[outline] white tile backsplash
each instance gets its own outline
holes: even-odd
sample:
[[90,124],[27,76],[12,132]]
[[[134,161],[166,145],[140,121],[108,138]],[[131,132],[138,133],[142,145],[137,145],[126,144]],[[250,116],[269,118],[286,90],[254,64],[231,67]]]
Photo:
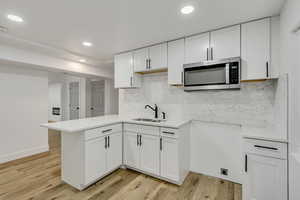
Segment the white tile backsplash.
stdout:
[[192,119],[230,123],[263,127],[271,126],[274,121],[275,95],[277,81],[271,80],[260,82],[254,82],[242,83],[241,90],[200,91],[194,92],[184,92],[182,88],[178,87],[170,86],[167,83],[167,73],[161,73],[159,74],[143,75],[142,88],[132,89],[120,89],[120,110],[120,114],[135,116],[153,117],[153,112],[150,110],[145,110],[144,107],[147,104],[157,104],[162,112],[166,112],[169,119],[175,118]]

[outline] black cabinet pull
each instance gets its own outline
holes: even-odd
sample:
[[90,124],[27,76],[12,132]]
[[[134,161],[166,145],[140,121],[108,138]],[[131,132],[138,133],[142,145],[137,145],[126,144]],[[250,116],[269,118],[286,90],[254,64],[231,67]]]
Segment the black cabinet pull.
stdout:
[[142,144],[142,135],[140,135],[140,147]]
[[108,130],[103,130],[102,133],[104,133],[112,131],[112,129],[106,129]]
[[245,158],[245,172],[249,171],[248,170],[248,157],[246,153]]
[[151,59],[149,59],[149,69],[151,69]]
[[107,149],[107,137],[105,137],[105,149]]
[[160,151],[162,151],[162,138],[160,138]]
[[110,147],[110,136],[108,136],[108,145],[107,145],[109,149]]
[[137,146],[139,146],[139,135],[137,133]]
[[269,77],[269,62],[266,62],[266,77]]
[[259,145],[254,145],[254,147],[259,148],[267,149],[272,150],[276,150],[277,152],[278,148],[272,147],[263,146]]
[[172,135],[176,134],[173,132],[163,131],[163,133]]

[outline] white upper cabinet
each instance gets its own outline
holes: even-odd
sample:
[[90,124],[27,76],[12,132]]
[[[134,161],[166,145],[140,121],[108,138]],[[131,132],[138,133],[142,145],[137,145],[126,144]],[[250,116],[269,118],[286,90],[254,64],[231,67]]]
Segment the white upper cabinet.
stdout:
[[140,87],[141,83],[140,78],[138,74],[134,74],[133,69],[133,56],[131,52],[129,53],[127,53],[116,55],[114,59],[115,75],[114,79],[115,81],[115,88],[123,88]]
[[157,45],[146,48],[140,49],[133,52],[133,58],[134,72],[145,72],[151,70],[155,70],[160,69],[167,68],[167,43],[163,43],[158,45]]
[[144,49],[140,49],[133,52],[133,58],[134,72],[141,72],[147,70],[148,66],[149,53],[149,49],[147,48],[142,48]]
[[210,58],[213,60],[235,57],[240,57],[240,49],[241,41],[240,36],[241,34],[240,29],[240,25],[236,25],[238,26],[234,26],[227,28],[226,28],[211,32],[211,36],[210,41],[211,41],[210,46]]
[[160,69],[167,68],[167,43],[163,43],[163,44],[156,45],[151,47],[149,47],[149,58],[148,69],[151,70],[155,70]]
[[210,38],[209,33],[203,33],[205,34],[195,35],[197,36],[187,37],[185,40],[185,63],[195,63],[210,59],[209,58],[209,42]]
[[183,84],[183,68],[185,52],[184,50],[185,46],[185,42],[184,39],[180,39],[180,40],[173,41],[168,43],[168,83],[171,85],[179,85]]
[[270,17],[265,19],[248,23],[242,25],[242,56],[241,54],[242,60],[242,80],[266,79],[271,78],[271,74],[270,49]]

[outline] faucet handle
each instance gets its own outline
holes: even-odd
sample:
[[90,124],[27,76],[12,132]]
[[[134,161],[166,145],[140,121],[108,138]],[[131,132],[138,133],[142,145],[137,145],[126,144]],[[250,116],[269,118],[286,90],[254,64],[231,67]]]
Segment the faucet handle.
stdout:
[[162,112],[163,119],[166,119],[166,113],[164,112]]

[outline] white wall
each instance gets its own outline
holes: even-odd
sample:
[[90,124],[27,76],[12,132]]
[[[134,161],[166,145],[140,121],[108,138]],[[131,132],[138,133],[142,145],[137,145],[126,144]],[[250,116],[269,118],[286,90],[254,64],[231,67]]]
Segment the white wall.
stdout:
[[[119,89],[119,115],[128,115],[133,118],[140,117],[154,117],[153,111],[148,109],[146,111],[143,107],[147,104],[153,105],[155,103],[159,106],[160,110],[167,113],[167,119],[194,119],[191,130],[191,170],[199,173],[203,173],[241,183],[242,181],[242,159],[239,159],[242,155],[241,145],[242,141],[241,137],[242,131],[241,127],[248,126],[268,129],[272,128],[279,131],[262,131],[263,134],[269,133],[276,137],[286,139],[287,132],[282,124],[277,129],[278,121],[286,120],[286,115],[284,118],[284,109],[279,106],[284,101],[277,96],[284,97],[284,79],[279,81],[271,80],[263,82],[247,83],[242,83],[242,89],[236,91],[232,90],[212,91],[184,92],[182,88],[169,86],[167,83],[167,74],[161,73],[159,74],[143,75],[142,87],[137,89]],[[220,176],[220,167],[229,168],[229,177]],[[282,117],[276,117],[278,115]]]
[[296,33],[292,32],[295,28],[300,26],[300,0],[287,0],[281,13],[281,71],[289,73],[289,142],[289,178],[290,200],[296,200],[300,199],[300,155],[300,122],[299,124],[300,116],[300,92],[299,88],[300,84],[300,58],[299,54],[300,50],[300,32]]
[[5,66],[0,63],[0,89],[1,93],[0,104],[1,115],[0,116],[0,124],[1,128],[0,137],[0,163],[1,163],[38,153],[48,151],[48,133],[47,129],[39,127],[41,123],[47,123],[48,119],[48,82],[47,73],[42,72],[35,70],[24,69],[11,66]]

